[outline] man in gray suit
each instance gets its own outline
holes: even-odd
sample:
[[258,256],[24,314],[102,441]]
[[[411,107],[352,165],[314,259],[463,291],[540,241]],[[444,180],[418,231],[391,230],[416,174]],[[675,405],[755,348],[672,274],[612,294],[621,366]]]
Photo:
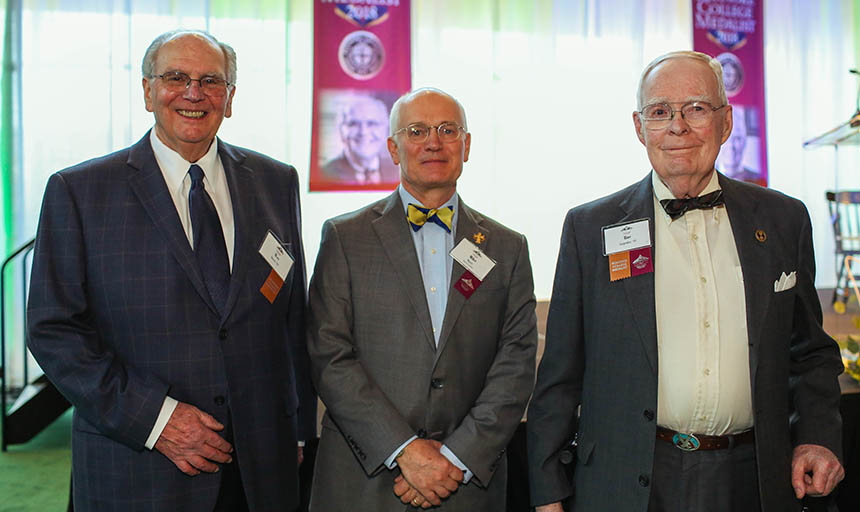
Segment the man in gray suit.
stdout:
[[[844,476],[840,462],[839,374],[842,368],[837,345],[821,330],[821,311],[814,284],[814,261],[809,218],[803,203],[777,192],[727,178],[713,169],[717,153],[731,132],[732,120],[718,61],[698,52],[674,52],[658,58],[645,69],[640,82],[637,111],[632,114],[637,135],[645,147],[654,170],[640,182],[607,197],[570,210],[565,222],[548,321],[546,347],[529,413],[528,436],[532,500],[540,512],[562,510],[563,499],[576,511],[674,512],[743,511],[799,511],[803,495],[827,495]],[[575,433],[577,446],[571,476],[561,460]]]
[[434,89],[420,89],[401,97],[392,108],[388,145],[393,161],[401,167],[401,185],[389,196],[362,209],[327,221],[309,292],[309,345],[315,382],[326,409],[316,462],[311,509],[317,511],[403,511],[405,504],[425,508],[435,505],[451,511],[504,510],[506,477],[505,448],[521,418],[533,385],[536,325],[532,275],[525,238],[463,204],[456,192],[456,182],[469,155],[470,139],[462,106],[450,95]]

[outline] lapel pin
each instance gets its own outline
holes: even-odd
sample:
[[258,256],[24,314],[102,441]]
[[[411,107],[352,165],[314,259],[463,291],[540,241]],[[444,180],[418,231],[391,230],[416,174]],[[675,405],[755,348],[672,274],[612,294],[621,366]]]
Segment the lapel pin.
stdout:
[[756,240],[761,243],[765,242],[767,238],[766,232],[765,231],[761,229],[757,229],[755,233]]
[[480,244],[484,241],[486,237],[480,232],[477,233],[472,236],[476,244]]

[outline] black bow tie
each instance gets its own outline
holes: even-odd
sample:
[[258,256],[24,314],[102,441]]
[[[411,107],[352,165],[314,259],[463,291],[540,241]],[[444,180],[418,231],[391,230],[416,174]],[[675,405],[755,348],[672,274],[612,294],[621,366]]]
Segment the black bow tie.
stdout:
[[722,190],[720,189],[705,195],[693,198],[675,199],[664,199],[659,201],[661,205],[672,220],[676,220],[690,210],[701,209],[711,209],[715,207],[724,205],[724,199],[722,195]]

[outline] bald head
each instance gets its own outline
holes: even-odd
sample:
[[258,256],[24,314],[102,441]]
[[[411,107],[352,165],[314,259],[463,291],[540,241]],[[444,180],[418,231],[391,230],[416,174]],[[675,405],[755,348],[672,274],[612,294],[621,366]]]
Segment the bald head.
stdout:
[[643,94],[646,81],[653,71],[664,62],[675,59],[688,59],[706,64],[713,75],[719,95],[720,102],[724,105],[728,103],[722,72],[722,67],[719,61],[704,53],[692,51],[673,51],[660,56],[653,60],[644,70],[641,76],[637,92],[637,109],[640,110],[645,106],[644,101]]
[[404,127],[400,123],[401,112],[404,106],[418,98],[427,95],[434,95],[446,98],[455,104],[459,111],[460,117],[459,122],[468,132],[468,128],[464,109],[458,100],[449,94],[439,89],[428,87],[424,87],[408,92],[399,98],[392,107],[389,120],[390,134],[391,134]]

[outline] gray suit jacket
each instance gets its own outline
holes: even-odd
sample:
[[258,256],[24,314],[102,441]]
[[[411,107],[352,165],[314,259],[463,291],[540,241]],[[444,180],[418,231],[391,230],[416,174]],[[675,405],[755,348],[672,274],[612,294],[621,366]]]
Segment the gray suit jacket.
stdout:
[[[530,477],[533,504],[544,504],[574,495],[574,511],[647,511],[655,440],[658,366],[653,273],[610,283],[607,259],[602,253],[601,227],[648,217],[654,227],[653,193],[650,174],[644,180],[610,196],[570,210],[565,222],[548,321],[547,342],[529,415],[528,430]],[[814,260],[809,218],[803,203],[780,193],[719,175],[742,269],[746,302],[757,458],[762,506],[764,511],[800,510],[789,481],[792,446],[803,443],[823,444],[840,457],[841,422],[838,410],[840,395],[837,378],[842,368],[837,346],[821,329],[821,311],[814,284]],[[572,480],[560,463],[558,453],[577,430],[580,441]],[[784,292],[774,293],[774,282],[781,274],[797,270],[797,286]],[[765,232],[767,240],[757,241],[757,229]],[[577,423],[576,409],[581,403],[581,415]]]
[[[187,476],[160,452],[143,448],[166,395],[196,406],[231,428],[250,510],[294,510],[298,504],[296,440],[315,436],[317,403],[311,382],[304,334],[305,269],[300,231],[298,182],[295,169],[265,156],[220,142],[218,148],[232,199],[235,229],[234,255],[229,296],[222,316],[213,305],[147,136],[131,147],[53,174],[46,188],[35,247],[28,309],[29,347],[50,379],[75,407],[73,427],[73,497],[76,510],[212,511],[218,494],[222,473]],[[273,305],[259,291],[272,268],[257,252],[269,229],[282,241],[296,261]]]
[[398,472],[386,470],[383,463],[399,445],[414,435],[443,441],[476,476],[443,504],[445,510],[504,510],[506,478],[504,450],[521,418],[533,384],[537,332],[532,275],[525,238],[460,203],[456,233],[458,240],[480,232],[486,238],[480,247],[498,263],[468,300],[452,286],[465,270],[455,261],[447,306],[438,348],[435,343],[417,256],[399,195],[395,193],[361,210],[327,221],[310,289],[309,310],[309,343],[315,383],[327,408],[315,468],[312,505],[314,511],[381,510],[405,510],[391,488]]

